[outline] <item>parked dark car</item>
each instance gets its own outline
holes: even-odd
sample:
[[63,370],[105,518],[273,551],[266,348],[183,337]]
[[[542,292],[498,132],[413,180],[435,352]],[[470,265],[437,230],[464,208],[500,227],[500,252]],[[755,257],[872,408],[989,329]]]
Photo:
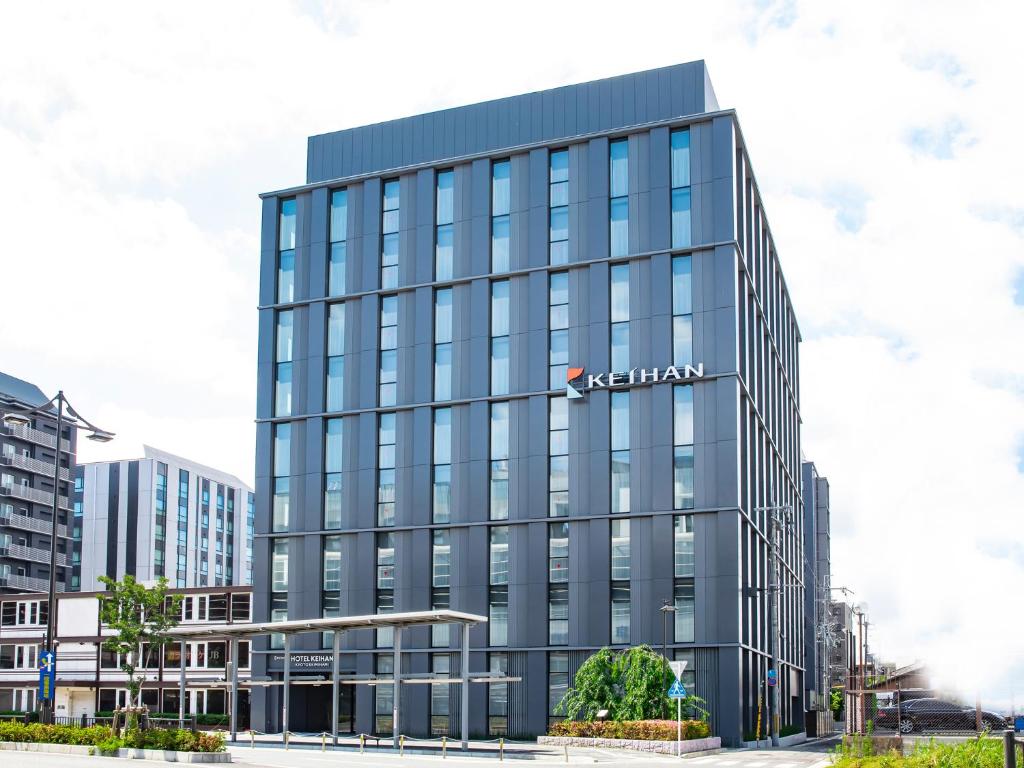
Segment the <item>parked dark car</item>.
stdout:
[[[974,732],[976,728],[976,711],[974,707],[969,707],[935,698],[921,698],[902,702],[899,709],[899,717],[895,706],[882,707],[878,709],[874,719],[875,729],[898,730],[903,733],[911,733],[915,731],[965,731]],[[1007,719],[996,713],[983,710],[981,714],[982,728],[992,731],[1008,729],[1009,725]]]

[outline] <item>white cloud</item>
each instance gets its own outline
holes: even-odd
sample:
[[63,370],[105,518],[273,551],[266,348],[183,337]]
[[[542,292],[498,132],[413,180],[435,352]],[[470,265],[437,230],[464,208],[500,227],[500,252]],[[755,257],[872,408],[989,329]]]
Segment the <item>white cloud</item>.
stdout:
[[871,605],[875,649],[895,659],[928,658],[950,681],[1006,699],[1012,683],[1024,689],[1020,618],[999,608],[1024,582],[1019,514],[1024,485],[1017,456],[1024,430],[1022,338],[1024,313],[1013,297],[1024,263],[1020,224],[1019,74],[1024,68],[1017,35],[1024,13],[1019,3],[816,3],[519,3],[514,13],[497,13],[483,3],[334,3],[22,4],[6,8],[0,50],[0,206],[4,215],[2,368],[52,389],[62,385],[80,409],[122,436],[106,448],[84,447],[84,459],[138,454],[144,441],[252,478],[259,192],[303,181],[305,136],[342,127],[697,58],[707,59],[719,101],[739,111],[802,329],[804,451],[832,481],[835,578]]

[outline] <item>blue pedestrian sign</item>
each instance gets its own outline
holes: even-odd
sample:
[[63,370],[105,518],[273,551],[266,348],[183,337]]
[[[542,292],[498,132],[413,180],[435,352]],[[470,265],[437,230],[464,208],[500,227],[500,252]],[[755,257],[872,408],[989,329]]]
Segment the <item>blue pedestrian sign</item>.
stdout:
[[686,690],[679,680],[675,680],[670,687],[667,694],[670,699],[683,699],[687,697]]
[[774,669],[769,669],[767,675],[767,682],[768,686],[773,687],[777,685],[778,681],[778,672]]
[[40,700],[51,700],[54,698],[55,680],[55,655],[49,651],[42,651],[39,655],[38,663],[39,675],[39,691],[38,695]]

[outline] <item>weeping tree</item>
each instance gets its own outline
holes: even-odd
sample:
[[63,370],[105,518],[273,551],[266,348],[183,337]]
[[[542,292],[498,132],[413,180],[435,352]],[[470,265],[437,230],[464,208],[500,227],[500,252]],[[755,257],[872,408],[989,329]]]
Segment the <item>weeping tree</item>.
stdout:
[[107,591],[99,595],[101,622],[115,633],[102,642],[103,649],[119,654],[120,668],[126,675],[130,706],[141,707],[141,687],[149,664],[171,640],[168,632],[177,626],[180,613],[181,595],[167,596],[168,580],[162,576],[154,586],[148,588],[136,581],[132,575],[126,574],[120,582],[106,576],[99,576]]
[[[617,721],[658,719],[670,710],[666,682],[666,666],[663,657],[646,644],[618,652],[605,647],[587,659],[576,673],[572,686],[559,703],[557,711],[574,720],[593,721],[600,710],[608,710],[608,719]],[[683,702],[683,709],[688,716],[706,719],[708,712],[703,708],[704,700],[691,694]]]

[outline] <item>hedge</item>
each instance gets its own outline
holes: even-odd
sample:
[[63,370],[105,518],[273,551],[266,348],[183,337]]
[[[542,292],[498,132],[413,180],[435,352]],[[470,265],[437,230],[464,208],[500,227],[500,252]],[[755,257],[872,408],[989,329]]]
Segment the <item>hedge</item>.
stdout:
[[152,729],[145,731],[133,731],[121,739],[115,737],[111,728],[104,726],[92,726],[84,728],[67,725],[47,725],[36,723],[26,725],[18,722],[0,722],[0,741],[13,742],[44,743],[96,746],[107,752],[122,746],[196,752],[219,752],[225,749],[224,737],[219,734],[201,733],[194,734],[189,730],[169,729]]
[[[650,740],[673,741],[677,739],[677,720],[609,721],[570,721],[566,720],[552,725],[548,731],[550,736],[639,740]],[[710,736],[710,729],[707,722],[696,720],[683,720],[681,726],[683,740],[706,738]]]

